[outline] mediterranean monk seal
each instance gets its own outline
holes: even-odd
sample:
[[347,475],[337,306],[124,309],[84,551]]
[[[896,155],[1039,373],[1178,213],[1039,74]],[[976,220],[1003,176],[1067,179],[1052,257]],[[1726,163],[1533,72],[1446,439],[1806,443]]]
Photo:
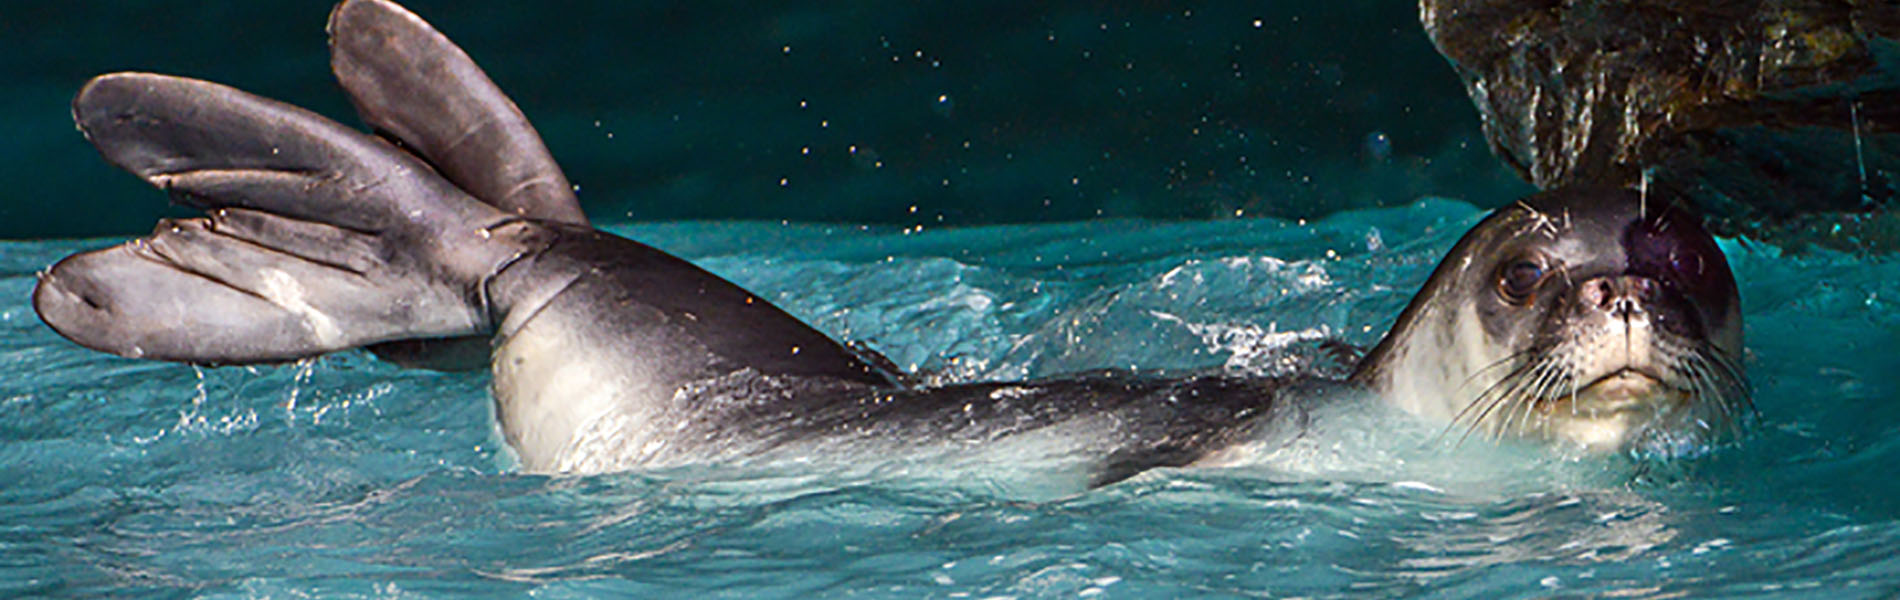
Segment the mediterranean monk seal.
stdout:
[[362,115],[382,136],[366,134],[296,107],[204,81],[144,73],[105,74],[84,85],[72,107],[77,126],[105,157],[207,215],[163,222],[147,237],[66,258],[42,274],[32,300],[43,321],[85,347],[130,357],[216,365],[283,362],[365,346],[403,362],[446,364],[471,355],[487,359],[500,429],[528,473],[588,473],[731,460],[777,449],[876,444],[899,450],[933,442],[999,445],[1011,440],[1053,440],[1066,454],[1088,457],[1098,484],[1154,467],[1192,465],[1282,417],[1284,400],[1361,388],[1469,432],[1555,440],[1593,449],[1663,449],[1706,442],[1732,425],[1748,400],[1739,364],[1741,320],[1734,281],[1721,251],[1690,213],[1623,189],[1568,189],[1534,195],[1494,213],[1459,241],[1387,335],[1344,380],[1209,375],[1169,379],[1096,374],[1034,381],[915,386],[876,353],[843,345],[754,295],[675,256],[588,226],[561,171],[522,114],[460,49],[416,16],[386,0],[345,0],[330,17],[334,71]]

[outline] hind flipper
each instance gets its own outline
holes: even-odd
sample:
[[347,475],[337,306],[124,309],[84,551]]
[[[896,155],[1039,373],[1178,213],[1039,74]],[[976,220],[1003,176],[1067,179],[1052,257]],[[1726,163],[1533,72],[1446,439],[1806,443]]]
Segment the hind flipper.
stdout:
[[90,81],[74,101],[74,120],[107,160],[211,214],[206,218],[164,222],[153,235],[118,246],[68,257],[44,273],[33,298],[37,312],[56,331],[85,346],[122,355],[198,363],[245,363],[289,360],[388,340],[479,334],[491,328],[479,282],[527,249],[496,232],[513,218],[466,195],[415,158],[378,139],[344,127],[307,111],[208,82],[146,74],[113,74]]
[[[366,252],[295,252],[258,245],[232,230],[231,211],[221,211],[214,217],[162,222],[151,236],[115,247],[68,257],[46,272],[35,292],[34,304],[41,317],[59,333],[85,346],[125,356],[208,364],[224,364],[285,361],[347,349],[399,335],[453,335],[484,330],[487,319],[456,290],[387,276],[390,267],[377,256],[381,244],[371,236],[331,227],[330,236],[339,246],[371,250]],[[314,224],[269,217],[307,236]],[[254,231],[267,240],[289,231]]]
[[204,209],[243,208],[380,235],[428,236],[449,225],[474,220],[498,221],[507,217],[436,176],[427,164],[385,142],[305,110],[215,83],[147,73],[117,73],[94,78],[74,98],[73,115],[79,129],[109,162],[169,192],[182,203]]
[[[460,48],[420,18],[397,5],[379,0],[348,0],[335,7],[329,22],[333,71],[366,122],[422,156],[459,187],[488,204],[529,218],[581,225],[588,224],[571,187],[533,127],[517,107]],[[367,348],[383,360],[410,367],[450,371],[474,370],[487,367],[489,341],[485,335],[458,338],[401,340],[373,345]]]
[[414,14],[385,0],[344,0],[332,13],[329,25],[333,72],[370,126],[394,136],[435,166],[445,177],[476,198],[508,212],[539,220],[588,225],[571,187],[532,125],[518,108],[459,47]]

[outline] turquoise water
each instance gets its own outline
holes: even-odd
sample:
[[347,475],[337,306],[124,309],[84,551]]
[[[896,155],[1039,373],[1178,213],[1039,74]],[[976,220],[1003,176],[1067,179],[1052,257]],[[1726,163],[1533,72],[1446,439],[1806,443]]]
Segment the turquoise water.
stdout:
[[[490,423],[486,375],[404,371],[355,353],[278,367],[207,369],[106,357],[59,340],[27,306],[34,272],[59,257],[106,241],[0,242],[0,482],[0,595],[213,597],[854,597],[883,598],[1096,597],[1882,597],[1900,592],[1900,482],[1889,478],[1900,457],[1896,312],[1900,271],[1890,260],[1819,254],[1787,257],[1770,245],[1723,241],[1741,283],[1759,422],[1742,442],[1695,461],[1661,465],[1563,457],[1539,448],[1441,440],[1436,426],[1353,400],[1316,410],[1307,426],[1254,449],[1239,468],[1157,471],[1095,491],[1043,479],[1034,465],[859,457],[850,468],[707,468],[575,478],[516,475]],[[1463,203],[1431,200],[1306,223],[1263,219],[1198,222],[1113,221],[949,229],[711,221],[617,227],[615,231],[679,253],[772,299],[829,333],[866,342],[937,381],[1012,379],[1104,368],[1278,372],[1301,341],[1330,336],[1371,344],[1442,254],[1481,211]]]

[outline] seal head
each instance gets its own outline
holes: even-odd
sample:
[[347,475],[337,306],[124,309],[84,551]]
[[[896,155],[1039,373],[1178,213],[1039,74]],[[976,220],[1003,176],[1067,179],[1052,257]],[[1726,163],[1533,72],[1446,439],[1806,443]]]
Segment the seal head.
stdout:
[[1740,365],[1742,339],[1737,286],[1722,252],[1694,215],[1665,199],[1620,189],[1567,188],[1537,194],[1491,214],[1453,247],[1383,340],[1361,363],[1352,378],[1413,413],[1446,419],[1467,432],[1571,442],[1586,449],[1678,455],[1697,451],[1735,428],[1750,404]]

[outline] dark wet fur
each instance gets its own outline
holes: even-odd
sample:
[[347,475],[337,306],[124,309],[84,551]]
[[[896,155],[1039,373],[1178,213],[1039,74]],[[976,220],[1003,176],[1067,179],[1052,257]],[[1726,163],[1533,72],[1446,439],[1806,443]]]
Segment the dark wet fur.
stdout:
[[1164,379],[1111,372],[1025,382],[981,382],[922,388],[903,389],[843,383],[832,379],[742,377],[724,379],[693,390],[693,396],[708,400],[699,429],[712,437],[709,446],[747,447],[746,438],[766,440],[762,449],[793,447],[813,441],[896,440],[919,445],[938,443],[985,445],[1082,420],[1098,426],[1072,434],[1063,453],[1085,458],[1091,465],[1091,485],[1107,485],[1153,468],[1186,466],[1213,452],[1245,439],[1257,425],[1288,410],[1300,410],[1291,397],[1306,397],[1335,383],[1320,379],[1235,377],[1216,375]]

